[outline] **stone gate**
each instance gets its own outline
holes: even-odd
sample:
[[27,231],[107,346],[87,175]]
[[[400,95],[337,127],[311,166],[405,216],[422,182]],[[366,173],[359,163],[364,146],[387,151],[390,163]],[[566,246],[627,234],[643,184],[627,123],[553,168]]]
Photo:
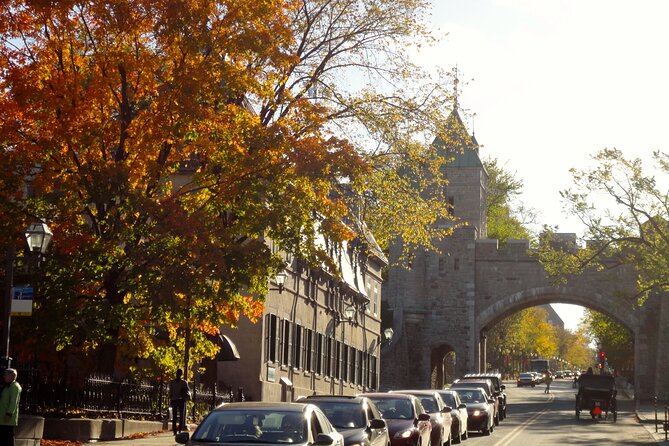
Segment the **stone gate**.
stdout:
[[[449,200],[453,203],[455,216],[467,225],[455,230],[452,236],[440,241],[441,254],[433,252],[416,252],[410,267],[392,267],[383,286],[384,326],[392,326],[394,333],[392,342],[381,351],[381,389],[398,388],[426,388],[440,386],[438,368],[442,365],[445,356],[454,352],[456,375],[479,370],[485,346],[483,333],[505,317],[528,307],[552,303],[570,303],[590,308],[608,315],[630,330],[634,337],[636,397],[669,396],[669,382],[664,374],[669,366],[669,300],[654,295],[641,306],[637,305],[635,297],[636,274],[631,267],[612,267],[598,271],[592,270],[570,278],[564,286],[552,286],[542,266],[533,255],[527,240],[511,240],[504,246],[498,246],[498,241],[485,238],[487,174],[479,158],[477,140],[472,136],[460,143],[460,150],[450,150],[437,140],[435,146],[454,159],[445,170],[449,179]],[[456,109],[451,116],[451,125],[462,125]],[[391,261],[399,255],[400,245],[391,249]]]

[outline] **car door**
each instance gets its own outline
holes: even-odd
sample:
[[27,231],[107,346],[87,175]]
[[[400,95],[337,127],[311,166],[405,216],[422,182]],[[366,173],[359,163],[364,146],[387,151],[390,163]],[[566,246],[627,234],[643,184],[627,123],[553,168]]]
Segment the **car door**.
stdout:
[[371,446],[388,446],[389,438],[386,424],[381,415],[372,402],[368,402],[365,406],[365,412],[367,419],[367,430],[369,434],[370,442]]

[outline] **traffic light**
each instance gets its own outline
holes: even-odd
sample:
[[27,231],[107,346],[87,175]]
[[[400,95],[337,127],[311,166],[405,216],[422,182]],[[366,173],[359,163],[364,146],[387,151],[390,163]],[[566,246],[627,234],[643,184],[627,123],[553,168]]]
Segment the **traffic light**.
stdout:
[[600,351],[599,356],[601,361],[602,360],[605,358],[605,353],[604,351]]

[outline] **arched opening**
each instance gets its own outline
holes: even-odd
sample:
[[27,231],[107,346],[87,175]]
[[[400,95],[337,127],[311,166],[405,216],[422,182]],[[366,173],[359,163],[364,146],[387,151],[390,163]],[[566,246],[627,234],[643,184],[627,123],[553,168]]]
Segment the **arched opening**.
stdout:
[[[635,380],[634,360],[635,354],[635,329],[636,315],[626,314],[624,318],[612,306],[609,312],[600,305],[588,305],[590,301],[579,299],[579,303],[587,308],[586,315],[591,315],[600,326],[599,336],[593,331],[585,332],[586,325],[577,330],[568,330],[556,323],[546,308],[551,308],[548,303],[573,303],[578,301],[573,295],[569,298],[561,298],[553,293],[549,296],[528,293],[525,299],[508,299],[503,309],[496,314],[491,311],[484,312],[481,329],[487,336],[487,351],[480,353],[480,361],[485,360],[488,369],[498,371],[507,379],[512,379],[521,372],[533,371],[533,363],[548,363],[550,371],[584,370],[591,366],[602,373],[608,373],[620,376],[633,384]],[[521,314],[528,315],[522,323],[517,321],[508,322]],[[618,335],[627,341],[623,347],[613,339]],[[604,354],[608,350],[612,351],[610,355]],[[527,342],[528,337],[535,343]]]
[[453,348],[450,345],[444,344],[432,349],[431,355],[431,361],[430,388],[441,389],[447,384],[451,383],[456,377],[456,354]]

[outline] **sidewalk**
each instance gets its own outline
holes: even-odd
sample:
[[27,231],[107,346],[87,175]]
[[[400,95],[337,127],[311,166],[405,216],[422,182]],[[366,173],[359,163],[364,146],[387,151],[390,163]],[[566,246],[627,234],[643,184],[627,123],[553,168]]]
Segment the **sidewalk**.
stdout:
[[[664,431],[665,411],[666,404],[658,402],[657,406],[651,401],[642,401],[637,402],[636,413],[640,423],[650,432],[658,443],[664,443],[669,444],[667,433],[669,433]],[[657,418],[657,425],[656,422],[656,416]]]
[[[161,432],[148,434],[144,437],[140,438],[134,438],[86,443],[84,445],[99,446],[174,446],[179,444],[174,441],[174,436],[171,430]],[[188,430],[192,433],[198,425],[190,424]]]
[[[665,443],[665,433],[664,429],[665,413],[665,404],[659,401],[656,405],[653,401],[636,401],[635,406],[636,417],[639,421],[653,437],[659,443]],[[628,398],[634,401],[634,388],[630,386],[619,388],[619,396]]]

